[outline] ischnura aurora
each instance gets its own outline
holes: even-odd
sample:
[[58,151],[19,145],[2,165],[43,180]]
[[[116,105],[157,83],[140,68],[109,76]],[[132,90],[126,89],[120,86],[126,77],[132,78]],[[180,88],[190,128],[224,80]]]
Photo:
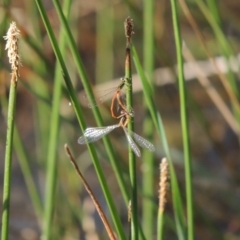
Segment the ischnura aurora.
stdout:
[[111,102],[111,111],[113,118],[116,118],[116,115],[115,115],[113,110],[112,110],[116,104],[117,103],[120,107],[124,109],[122,103],[124,100],[123,88],[126,86],[127,86],[127,79],[125,78],[121,78],[121,81],[118,86],[117,86],[113,88],[104,90],[104,91],[99,93],[99,92],[94,95],[96,95],[95,100],[94,98],[91,102],[90,100],[85,94],[83,100],[85,102],[87,102],[87,106],[90,108],[92,108],[96,107],[100,105],[107,99],[110,94],[114,94],[113,95]]
[[146,149],[152,152],[156,150],[155,149],[154,145],[147,140],[135,133],[131,131],[126,127],[130,119],[130,118],[134,116],[134,112],[132,111],[128,112],[124,110],[125,108],[121,111],[120,120],[121,121],[117,124],[109,126],[101,127],[87,128],[84,132],[83,136],[82,136],[78,139],[78,143],[81,144],[86,144],[94,142],[100,139],[112,131],[117,128],[122,127],[126,136],[128,142],[133,151],[136,155],[136,156],[141,157],[141,152],[137,145],[137,144],[141,147]]

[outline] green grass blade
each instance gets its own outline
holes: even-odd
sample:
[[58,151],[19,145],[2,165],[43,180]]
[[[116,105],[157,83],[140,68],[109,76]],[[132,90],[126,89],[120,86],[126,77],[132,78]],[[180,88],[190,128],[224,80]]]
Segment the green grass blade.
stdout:
[[15,125],[14,134],[14,148],[20,164],[29,194],[34,208],[37,216],[40,219],[42,217],[43,209],[40,194],[37,189],[35,182],[34,184],[34,179],[31,171],[31,167],[29,163],[29,159],[30,159],[27,155],[26,150],[25,150],[21,140],[19,132],[16,126]]
[[[220,47],[227,59],[229,62],[229,58],[234,56],[234,52],[228,40],[225,35],[221,29],[219,24],[216,22],[214,17],[211,12],[204,3],[203,1],[199,0],[196,1],[196,2],[202,12],[205,16],[211,26],[213,30],[217,40],[220,45]],[[239,100],[240,97],[239,90],[239,88],[237,87],[237,83],[236,81],[234,75],[232,71],[230,71],[228,75],[229,81],[231,85],[233,91]],[[239,63],[238,65],[238,71],[239,69]],[[227,64],[230,66],[230,63]]]
[[163,230],[164,224],[164,220],[165,222],[164,217],[164,213],[159,211],[158,211],[157,226],[157,240],[163,240],[164,238],[164,228]]
[[170,164],[171,184],[172,188],[173,203],[175,211],[174,210],[176,225],[177,223],[177,230],[178,238],[182,240],[186,239],[184,223],[183,207],[181,199],[180,192],[178,184],[176,175],[172,164],[171,157],[164,128],[162,123],[160,115],[158,112],[154,102],[152,98],[152,91],[150,87],[144,72],[142,68],[136,51],[134,47],[133,48],[133,58],[135,65],[136,68],[141,80],[143,88],[144,97],[146,101],[151,117],[156,129],[160,139],[162,140],[163,145],[165,153]]
[[15,125],[14,134],[14,148],[20,164],[29,194],[34,208],[37,216],[40,219],[42,217],[43,209],[41,200],[40,195],[34,182],[34,180],[29,162],[29,157],[28,157],[21,140],[20,135],[18,130]]
[[[234,57],[234,52],[229,42],[224,33],[221,29],[220,26],[213,16],[212,11],[208,9],[204,2],[200,0],[197,0],[196,2],[198,6],[208,21],[213,30],[220,48],[225,56],[227,60],[227,64],[228,64],[230,70],[227,74],[228,79],[232,90],[238,100],[240,99],[240,94],[238,84],[236,78],[234,74],[231,70],[230,59]],[[240,122],[240,120],[239,101],[235,102],[232,101],[232,103],[234,111],[235,116],[238,122]],[[238,63],[237,65],[238,73],[239,75],[239,65],[238,61],[239,60],[235,59],[235,63]]]
[[214,19],[216,23],[220,26],[221,24],[221,18],[219,14],[219,9],[218,11],[219,6],[217,5],[219,5],[219,1],[215,0],[210,0],[212,1],[207,1],[208,6],[210,11],[211,12]]
[[[137,183],[136,162],[136,158],[134,153],[130,145],[130,143],[128,149],[129,173],[131,185],[131,239],[133,240],[137,240],[138,238],[138,211],[137,190]],[[127,80],[126,97],[126,102],[129,113],[133,108],[132,87],[132,70],[131,66],[132,62],[131,55],[130,41],[132,41],[127,39],[126,48],[125,69],[125,79]],[[129,39],[131,39],[132,34],[131,29],[133,30],[133,25],[132,21],[130,17],[128,17],[125,21],[125,32],[129,32],[129,36],[128,34]],[[134,120],[131,116],[129,123],[128,121],[128,130],[131,132],[135,131],[134,130]]]
[[[154,202],[150,199],[153,199],[155,195],[154,182],[154,174],[155,170],[154,159],[154,153],[150,152],[143,148],[143,171],[142,182],[143,194],[148,197],[143,198],[142,205],[142,223],[143,229],[147,239],[151,239],[153,235],[153,229],[155,225],[154,212]],[[154,31],[153,27],[154,9],[154,0],[143,1],[143,8],[144,20],[143,24],[144,28],[143,37],[143,49],[144,69],[150,81],[153,81],[154,59]],[[145,111],[146,117],[145,115],[143,126],[143,134],[150,142],[153,138],[154,130],[151,118],[147,108],[144,100],[143,107],[144,105],[143,111]],[[149,87],[152,87],[151,82]]]
[[[74,89],[72,84],[67,70],[58,46],[58,44],[54,35],[46,13],[41,1],[40,0],[36,0],[37,5],[42,18],[49,36],[50,40],[56,56],[61,65],[66,86],[68,90],[71,101],[81,128],[83,131],[86,127],[85,123],[83,114],[81,109]],[[88,148],[91,156],[93,160],[93,163],[97,173],[99,181],[106,199],[107,203],[109,207],[112,218],[118,235],[120,239],[126,239],[125,234],[123,230],[122,225],[113,200],[109,190],[107,182],[105,178],[95,150],[92,144],[88,144]],[[61,20],[64,19],[64,23],[65,31],[67,25],[66,20],[61,10]],[[57,7],[58,11],[62,9],[58,2],[58,6]]]
[[[55,70],[54,84],[53,89],[53,98],[51,115],[50,120],[50,127],[48,147],[47,162],[47,172],[45,192],[45,197],[44,220],[44,229],[45,233],[44,235],[45,239],[52,239],[52,233],[54,230],[55,226],[53,223],[53,218],[55,199],[56,188],[57,176],[57,154],[59,126],[60,117],[59,113],[62,91],[62,76],[61,67],[58,61]],[[65,56],[66,40],[64,31],[61,26],[59,37],[59,48],[61,52],[63,57]],[[66,12],[66,15],[69,19],[71,0],[65,0],[63,4],[63,8]]]
[[135,48],[133,45],[132,50],[134,63],[141,80],[143,88],[144,98],[146,102],[148,109],[150,113],[155,126],[157,126],[157,113],[156,109],[155,104],[152,97],[152,90],[146,76],[140,63],[140,61]]
[[2,223],[2,231],[1,236],[2,236],[1,240],[6,240],[8,239],[9,229],[10,207],[11,189],[12,162],[13,140],[14,124],[15,116],[16,98],[17,82],[15,81],[11,81],[10,87],[9,100],[8,108],[7,127],[7,133],[6,142],[5,155],[4,176],[3,197],[3,202]]
[[2,225],[2,230],[1,234],[2,236],[1,240],[7,240],[9,236],[9,227],[10,211],[11,189],[12,165],[13,140],[14,127],[15,115],[16,104],[17,86],[19,74],[19,68],[20,64],[19,55],[19,39],[21,35],[17,27],[15,22],[12,22],[4,38],[6,41],[6,45],[5,49],[6,49],[8,53],[9,63],[10,63],[12,72],[11,73],[10,89],[8,105],[7,124],[6,140],[5,153],[4,171],[3,200]]
[[172,161],[166,135],[162,121],[159,111],[157,114],[157,128],[160,132],[160,136],[165,153],[169,162],[170,170],[170,175],[171,187],[173,199],[173,203],[174,211],[176,226],[178,237],[178,239],[182,240],[186,239],[186,232],[184,224],[184,220],[183,207],[181,198],[180,191],[176,175]]
[[[78,53],[78,50],[71,32],[69,27],[63,14],[62,15],[62,10],[61,6],[58,1],[54,0],[54,4],[59,15],[60,20],[64,27],[69,46],[75,62],[77,66],[77,70],[81,78],[82,82],[83,85],[87,95],[89,96],[89,100],[94,100],[94,95],[88,78],[81,59]],[[103,139],[106,150],[111,164],[116,175],[116,178],[118,182],[121,191],[126,204],[128,204],[129,196],[125,181],[123,178],[119,164],[116,160],[116,156],[115,156],[113,147],[107,135]],[[103,126],[103,121],[99,110],[97,107],[93,108],[92,108],[95,120],[96,120],[98,126]]]
[[177,55],[178,73],[178,79],[180,95],[180,100],[181,120],[183,139],[185,170],[186,190],[187,210],[188,240],[194,240],[194,229],[193,208],[193,204],[192,181],[192,171],[190,153],[189,135],[188,120],[187,109],[186,90],[185,83],[183,66],[182,49],[182,42],[179,24],[178,17],[178,12],[176,2],[175,0],[171,0],[172,15],[173,21],[174,32],[176,48]]

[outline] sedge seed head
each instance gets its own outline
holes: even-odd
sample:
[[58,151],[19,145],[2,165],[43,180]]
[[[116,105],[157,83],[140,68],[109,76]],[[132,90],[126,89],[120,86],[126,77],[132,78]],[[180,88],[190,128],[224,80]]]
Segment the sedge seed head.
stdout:
[[160,185],[159,196],[159,210],[160,212],[164,212],[165,207],[167,200],[167,195],[169,188],[169,167],[168,162],[166,158],[163,158],[161,163],[160,166],[160,180],[159,187]]
[[134,29],[133,31],[134,28],[133,19],[132,19],[129,17],[127,17],[124,23],[125,33],[125,34],[127,41],[127,45],[129,45],[131,41],[131,38],[134,33]]
[[12,74],[17,74],[15,75],[19,76],[19,68],[21,65],[20,58],[18,52],[18,46],[20,35],[21,37],[19,29],[17,27],[15,22],[12,22],[7,32],[6,36],[2,37],[7,41],[5,48],[8,52],[9,63],[11,64]]

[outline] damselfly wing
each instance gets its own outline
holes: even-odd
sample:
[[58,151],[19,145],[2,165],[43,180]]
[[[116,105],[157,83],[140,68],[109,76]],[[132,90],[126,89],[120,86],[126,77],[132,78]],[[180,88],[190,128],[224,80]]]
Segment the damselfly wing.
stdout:
[[79,144],[85,144],[97,141],[115,129],[121,126],[123,129],[126,136],[128,142],[130,146],[136,155],[136,156],[141,157],[141,153],[137,145],[137,144],[143,148],[145,148],[151,152],[155,151],[155,149],[154,145],[147,140],[137,134],[133,132],[128,130],[126,127],[121,124],[115,124],[117,125],[113,125],[105,127],[88,128],[84,131],[84,135],[79,138],[78,141]]
[[141,157],[141,153],[139,149],[136,144],[136,143],[143,148],[145,148],[150,151],[153,152],[155,151],[155,149],[154,145],[147,140],[135,133],[127,129],[126,127],[122,126],[123,129],[125,133],[127,139],[130,146],[134,152],[138,157]]
[[108,126],[106,127],[102,127],[88,128],[84,131],[84,135],[79,138],[78,141],[79,144],[85,144],[97,141],[98,140],[112,131],[116,128],[120,126],[121,125],[117,124],[115,125]]

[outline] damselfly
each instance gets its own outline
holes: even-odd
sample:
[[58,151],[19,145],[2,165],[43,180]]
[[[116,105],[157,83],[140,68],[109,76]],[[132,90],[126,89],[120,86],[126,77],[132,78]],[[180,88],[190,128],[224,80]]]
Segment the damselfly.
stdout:
[[[94,94],[94,99],[91,100],[89,96],[85,94],[83,94],[81,98],[82,102],[90,108],[92,108],[96,107],[100,105],[108,99],[112,99],[112,103],[114,99],[114,103],[115,102],[117,98],[117,96],[121,98],[124,98],[123,89],[127,84],[126,78],[121,78],[121,81],[118,86],[113,87],[109,89],[106,89],[98,91],[95,93]],[[113,93],[113,98],[112,96]],[[109,97],[110,96],[112,97]]]
[[139,157],[141,156],[141,153],[137,145],[137,144],[142,147],[147,149],[152,152],[156,150],[155,149],[154,145],[147,140],[135,133],[131,131],[126,128],[127,125],[129,120],[133,113],[131,112],[122,111],[122,115],[119,124],[103,127],[88,128],[84,131],[84,135],[79,138],[78,141],[79,144],[85,144],[97,141],[115,129],[119,127],[122,127],[126,136],[128,142],[130,146],[136,155]]

